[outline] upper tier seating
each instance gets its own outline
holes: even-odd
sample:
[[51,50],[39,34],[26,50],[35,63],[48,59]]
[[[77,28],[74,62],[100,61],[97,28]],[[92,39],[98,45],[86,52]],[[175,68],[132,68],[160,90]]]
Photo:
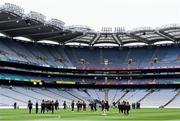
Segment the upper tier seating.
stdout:
[[180,47],[169,46],[149,47],[126,48],[121,49],[117,48],[90,48],[86,47],[82,48],[68,47],[54,46],[44,45],[32,43],[26,43],[18,41],[2,38],[0,40],[0,59],[4,59],[12,61],[16,61],[28,63],[30,64],[47,65],[63,67],[90,67],[97,68],[116,67],[114,68],[121,67],[154,67],[175,66],[179,66],[180,64]]

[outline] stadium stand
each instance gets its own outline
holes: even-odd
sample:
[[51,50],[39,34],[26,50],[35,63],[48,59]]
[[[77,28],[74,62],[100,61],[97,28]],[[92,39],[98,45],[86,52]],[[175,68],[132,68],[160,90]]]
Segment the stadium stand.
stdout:
[[[56,99],[60,101],[60,105],[62,105],[63,101],[67,102],[68,106],[70,106],[72,100],[78,101],[79,100],[83,100],[87,103],[92,101],[88,99],[98,100],[100,101],[105,99],[105,95],[104,91],[97,89],[86,89],[86,90],[89,94],[89,96],[80,90],[74,89],[64,89],[64,90],[52,88],[53,89],[40,88],[20,87],[15,86],[9,87],[5,86],[1,86],[0,89],[1,90],[0,95],[0,102],[5,102],[0,104],[3,106],[12,106],[14,102],[17,102],[18,106],[26,106],[27,104],[27,100],[31,100],[35,103],[37,101],[40,103],[42,99],[49,100],[54,100]],[[141,106],[144,107],[151,107],[158,108],[170,100],[176,95],[177,91],[172,89],[162,89],[160,90],[156,90],[141,101]],[[144,89],[138,89],[129,91],[126,95],[123,96],[123,95],[125,91],[118,89],[111,89],[107,91],[109,92],[108,100],[111,106],[113,102],[117,102],[120,98],[120,101],[127,100],[131,101],[129,102],[131,103],[135,103],[139,101],[142,97],[147,94],[148,91]],[[174,108],[180,107],[179,106],[179,102],[178,104],[179,98],[179,94],[174,100],[167,105],[167,107]],[[113,93],[117,91],[119,92],[115,93]]]
[[[28,43],[18,42],[12,40],[6,39],[1,38],[0,45],[1,50],[0,51],[1,59],[6,59],[14,61],[24,62],[29,64],[33,63],[41,65],[51,65],[57,67],[57,66],[70,67],[92,67],[90,68],[115,67],[158,67],[175,66],[179,66],[180,62],[178,58],[180,54],[178,50],[180,49],[179,47],[170,46],[154,47],[150,48],[146,47],[132,48],[125,48],[120,50],[117,48],[107,48],[109,49],[94,48],[93,50],[88,48],[73,48],[67,47],[63,48],[58,46],[36,45],[32,43]],[[153,59],[157,59],[158,60],[154,63],[153,64]],[[132,60],[132,62],[128,64],[128,60]]]
[[[18,106],[27,106],[27,101],[30,100],[34,103],[37,101],[41,103],[42,99],[49,100],[59,100],[61,106],[64,100],[69,106],[72,101],[78,102],[78,100],[88,103],[92,101],[99,102],[106,99],[112,105],[113,101],[117,104],[120,101],[127,100],[131,103],[141,103],[141,107],[153,107],[158,108],[171,107],[175,108],[180,107],[180,97],[179,92],[180,76],[180,48],[179,44],[180,34],[180,25],[175,25],[167,26],[156,29],[145,28],[131,31],[97,32],[86,26],[65,26],[65,23],[60,20],[54,19],[47,21],[45,15],[35,12],[31,12],[26,15],[21,7],[8,3],[0,7],[0,33],[5,34],[5,36],[0,36],[0,107],[7,106],[12,106],[14,102],[17,102]],[[58,44],[46,43],[39,43],[45,39]],[[28,41],[17,39],[17,37],[23,37],[31,39]],[[104,46],[98,44],[114,44],[117,46]],[[177,88],[165,89],[171,85],[176,85]],[[164,42],[168,41],[171,43],[157,44],[157,42]],[[166,86],[166,88],[154,88],[154,87]],[[67,85],[73,86],[73,88],[66,88]],[[143,43],[143,45],[134,45],[137,43]],[[127,44],[135,44],[132,46],[127,46]],[[138,86],[144,87],[141,90]],[[105,86],[109,86],[111,88],[105,88]],[[72,43],[76,43],[76,45],[72,45]],[[81,88],[74,86],[79,86],[80,84]],[[137,88],[130,88],[134,86]]]

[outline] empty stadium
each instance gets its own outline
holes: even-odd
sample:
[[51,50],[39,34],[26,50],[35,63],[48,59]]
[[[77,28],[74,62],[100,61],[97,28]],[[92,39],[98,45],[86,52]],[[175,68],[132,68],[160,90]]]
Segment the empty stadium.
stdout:
[[[126,31],[121,28],[115,28],[112,32],[112,28],[103,28],[100,33],[87,26],[65,26],[65,22],[57,19],[53,19],[47,20],[44,14],[36,12],[25,13],[23,8],[17,5],[6,3],[0,7],[0,97],[0,120],[28,121],[55,120],[73,121],[75,120],[82,121],[86,120],[97,121],[110,120],[108,121],[119,120],[127,121],[142,120],[155,121],[159,120],[168,121],[176,121],[180,120],[179,110],[180,106],[180,92],[179,88],[180,80],[180,25],[174,24],[153,29],[145,27],[129,31]],[[45,115],[28,114],[27,110],[28,100],[32,101],[34,107],[35,102],[41,103],[42,100],[59,100],[60,111],[55,112],[55,114],[48,113]],[[130,104],[139,102],[142,109],[130,109],[130,116],[119,115],[117,107],[113,107],[113,103],[117,104],[123,101],[128,101]],[[88,105],[92,102],[96,102],[99,107],[102,100],[108,101],[111,108],[105,117],[101,115],[100,109],[96,112],[91,112]],[[71,104],[73,100],[77,103],[79,101],[85,102],[88,108],[86,112],[70,112]],[[68,109],[62,111],[64,101],[66,101]],[[13,104],[16,102],[18,109],[14,111]],[[21,39],[23,37],[29,40]],[[8,114],[13,116],[8,116]]]

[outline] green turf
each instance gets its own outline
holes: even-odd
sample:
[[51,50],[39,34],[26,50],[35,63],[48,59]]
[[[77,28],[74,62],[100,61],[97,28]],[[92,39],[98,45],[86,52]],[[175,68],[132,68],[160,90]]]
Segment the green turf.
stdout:
[[23,109],[19,110],[7,109],[1,109],[0,112],[0,121],[58,121],[56,120],[61,121],[180,121],[180,109],[149,109],[131,110],[129,116],[125,116],[121,114],[118,114],[117,110],[111,109],[106,116],[101,115],[101,111],[95,112],[90,112],[89,110],[85,112],[71,112],[70,110],[66,110],[66,111],[61,110],[52,114],[50,112],[45,114],[34,114],[34,110],[33,109],[33,114],[29,114],[28,115],[27,110]]

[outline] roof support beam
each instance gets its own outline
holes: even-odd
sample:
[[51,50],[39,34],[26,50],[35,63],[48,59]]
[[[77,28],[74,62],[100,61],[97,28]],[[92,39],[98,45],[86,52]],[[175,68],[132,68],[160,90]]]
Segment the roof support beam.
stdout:
[[87,34],[83,33],[83,35],[79,36],[76,37],[65,42],[64,44],[71,42],[72,42],[77,39],[79,39],[85,36]]
[[122,41],[117,37],[117,33],[113,33],[112,35],[113,39],[117,42],[119,46],[122,45]]
[[64,35],[57,35],[55,36],[48,37],[42,38],[40,39],[42,40],[49,40],[61,37]]
[[66,33],[68,32],[60,31],[53,31],[55,32],[49,31],[51,32],[43,32],[39,33],[25,34],[20,36],[42,36],[40,35],[44,36],[42,35],[53,34],[57,34],[62,33]]
[[155,31],[155,33],[171,41],[175,42],[177,40],[175,38],[170,35],[165,33],[166,32],[160,31]]
[[22,20],[22,18],[18,18],[20,19],[9,19],[1,21],[0,20],[0,24],[2,24],[12,22],[16,22]]
[[60,38],[64,36],[68,36],[68,34],[74,34],[72,33],[66,33],[66,35],[62,34],[62,35],[59,34],[55,36],[45,37],[43,38],[42,36],[41,40],[48,40]]
[[159,31],[164,31],[173,30],[180,29],[180,26],[175,26],[177,27],[169,27],[160,29]]
[[139,36],[136,35],[132,33],[125,33],[127,37],[128,36],[134,39],[135,39],[140,42],[147,43],[148,43],[148,40]]
[[97,33],[95,37],[91,40],[90,45],[91,46],[100,38],[101,34],[99,33]]
[[5,32],[11,31],[24,30],[37,28],[45,26],[42,24],[41,25],[31,26],[22,27],[9,29],[4,30],[0,30],[0,31]]

